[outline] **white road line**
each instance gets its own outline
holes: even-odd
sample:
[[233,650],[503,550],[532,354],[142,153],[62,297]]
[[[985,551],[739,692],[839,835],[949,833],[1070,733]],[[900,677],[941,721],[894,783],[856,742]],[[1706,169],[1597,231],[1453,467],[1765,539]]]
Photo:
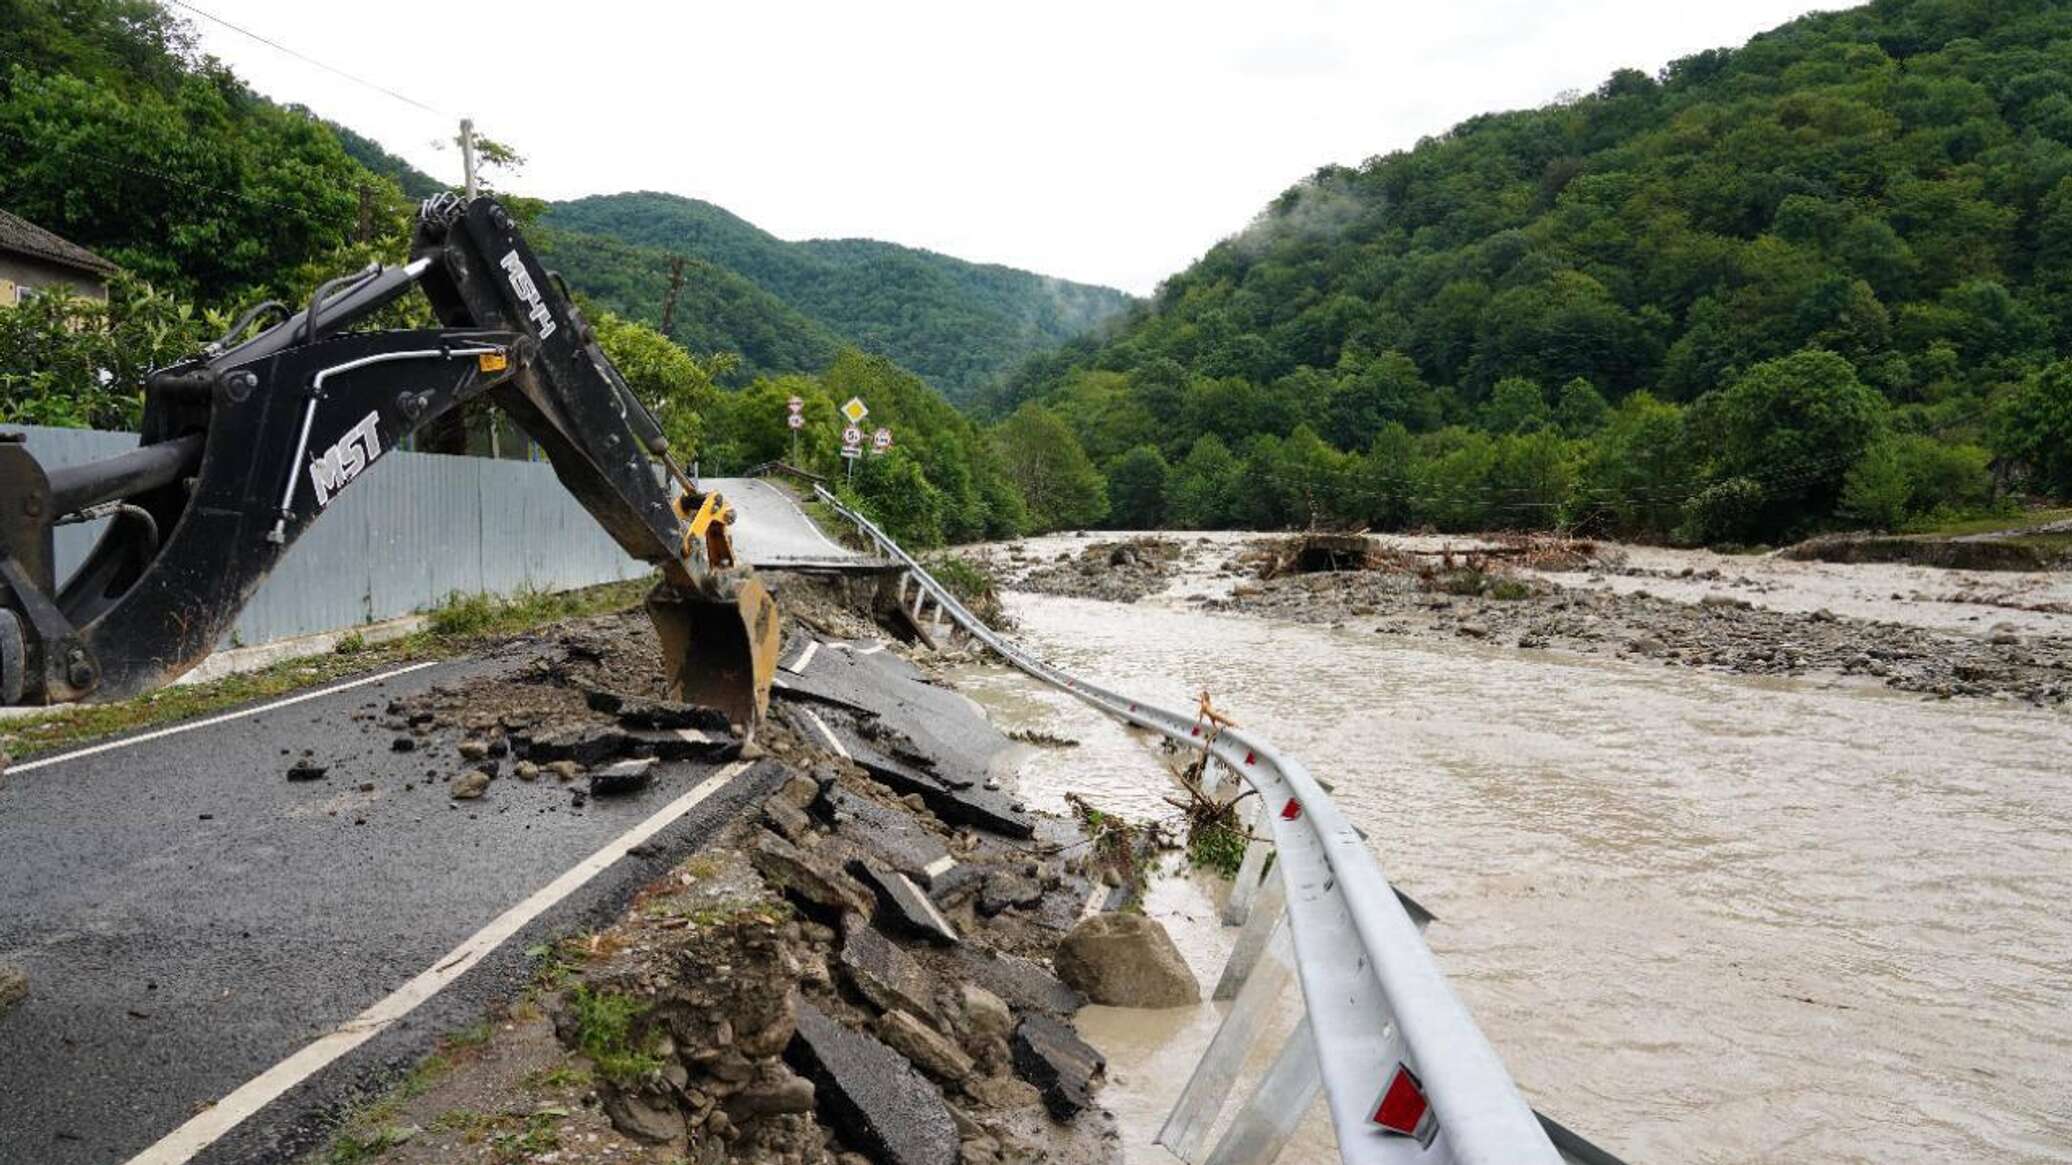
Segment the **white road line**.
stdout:
[[457,979],[498,946],[626,854],[702,802],[755,762],[741,761],[727,766],[501,915],[393,993],[243,1085],[128,1161],[128,1165],[181,1165],[310,1076],[382,1032]]
[[839,739],[819,716],[809,709],[801,709],[803,714],[821,733],[835,752],[844,759],[854,759]]
[[909,891],[920,904],[927,915],[943,934],[950,936],[954,940],[957,935],[956,929],[940,911],[931,898],[917,887],[904,873],[893,871],[892,875]]
[[796,674],[803,674],[820,647],[818,640],[809,640],[806,646],[793,663],[786,665],[786,669]]
[[14,775],[76,759],[129,747],[297,704],[434,666],[441,662],[434,660],[414,664],[279,700],[255,707],[169,727],[56,755],[15,764],[4,769],[7,774]]

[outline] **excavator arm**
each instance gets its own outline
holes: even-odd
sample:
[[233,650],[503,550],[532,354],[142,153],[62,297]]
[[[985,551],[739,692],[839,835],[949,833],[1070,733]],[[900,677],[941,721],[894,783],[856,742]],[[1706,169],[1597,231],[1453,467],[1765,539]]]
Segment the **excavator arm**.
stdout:
[[[35,704],[127,698],[167,684],[212,652],[281,557],[342,491],[401,443],[453,411],[481,401],[494,404],[541,445],[561,483],[630,555],[657,565],[662,576],[647,601],[676,698],[724,710],[738,725],[754,724],[765,711],[779,640],[774,602],[749,569],[734,562],[725,500],[699,490],[674,461],[659,426],[606,357],[578,308],[537,261],[504,208],[492,199],[443,196],[424,203],[407,265],[370,269],[324,284],[301,312],[264,304],[201,354],[148,376],[140,447],[94,464],[46,470],[15,434],[0,434],[0,704]],[[61,583],[53,574],[52,531],[58,524],[103,516],[114,519],[83,564]],[[442,327],[416,330],[366,329],[375,313],[415,291],[425,295]],[[269,308],[283,319],[244,339]]]

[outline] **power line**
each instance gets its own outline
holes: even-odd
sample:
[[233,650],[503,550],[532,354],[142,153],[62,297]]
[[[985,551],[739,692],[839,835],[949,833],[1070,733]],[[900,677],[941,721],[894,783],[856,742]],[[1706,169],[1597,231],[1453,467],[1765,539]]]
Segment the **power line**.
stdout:
[[425,112],[452,120],[456,115],[435,107],[316,59],[267,37],[232,23],[183,0],[168,0],[172,4],[223,27],[299,60]]
[[33,149],[82,160],[204,192],[282,211],[311,222],[317,222],[306,209],[188,180],[142,166],[115,161],[69,147],[51,145],[0,128],[0,139],[8,139]]

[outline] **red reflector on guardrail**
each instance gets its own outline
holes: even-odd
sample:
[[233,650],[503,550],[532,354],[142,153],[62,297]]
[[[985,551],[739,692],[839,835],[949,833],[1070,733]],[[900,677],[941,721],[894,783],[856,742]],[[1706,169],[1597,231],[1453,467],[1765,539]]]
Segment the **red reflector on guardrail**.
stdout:
[[1300,818],[1302,808],[1298,800],[1290,799],[1282,809],[1280,815],[1283,820],[1292,821]]
[[1248,751],[1244,761],[1245,765],[1252,765],[1256,763],[1256,755],[1252,752]]
[[1436,1132],[1435,1121],[1419,1080],[1406,1066],[1399,1063],[1372,1109],[1370,1121],[1386,1131],[1415,1138],[1428,1146]]

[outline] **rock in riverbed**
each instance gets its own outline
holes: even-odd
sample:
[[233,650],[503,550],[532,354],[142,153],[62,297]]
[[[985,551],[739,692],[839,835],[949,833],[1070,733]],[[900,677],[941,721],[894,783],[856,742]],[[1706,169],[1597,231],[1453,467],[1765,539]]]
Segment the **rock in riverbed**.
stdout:
[[1053,960],[1060,979],[1096,1003],[1113,1006],[1154,1008],[1184,1006],[1199,1002],[1199,984],[1161,924],[1143,914],[1107,913],[1081,920],[1066,936]]

